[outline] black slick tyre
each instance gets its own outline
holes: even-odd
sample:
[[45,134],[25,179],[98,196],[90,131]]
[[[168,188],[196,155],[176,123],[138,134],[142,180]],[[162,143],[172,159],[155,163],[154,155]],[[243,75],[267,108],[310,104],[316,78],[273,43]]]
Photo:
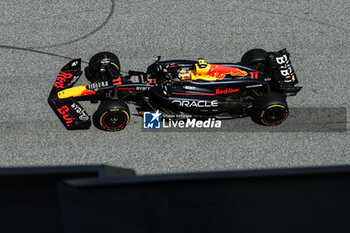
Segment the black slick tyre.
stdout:
[[288,116],[288,112],[289,110],[286,101],[285,97],[280,94],[276,92],[270,92],[263,95],[257,99],[254,105],[251,117],[254,122],[261,125],[271,126],[275,126],[280,124],[285,121]]
[[247,66],[259,71],[264,71],[266,67],[267,59],[267,53],[265,50],[261,49],[253,49],[248,51],[242,56],[241,60],[241,64],[245,66]]
[[127,105],[123,100],[119,99],[120,100],[110,100],[102,101],[99,107],[95,113],[93,115],[93,123],[96,128],[107,131],[118,131],[123,129],[126,127],[130,120],[130,113],[129,109]]
[[[110,52],[100,52],[91,57],[89,61],[89,65],[85,71],[86,75],[86,77],[90,82],[105,81],[112,79],[120,73],[120,63],[118,57],[114,54]],[[105,70],[105,72],[103,75],[101,70]],[[108,68],[108,73],[107,71]]]

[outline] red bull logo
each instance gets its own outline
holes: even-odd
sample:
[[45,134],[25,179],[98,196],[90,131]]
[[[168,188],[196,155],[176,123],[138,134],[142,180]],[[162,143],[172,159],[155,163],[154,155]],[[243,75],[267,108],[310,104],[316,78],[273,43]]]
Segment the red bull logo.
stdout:
[[219,65],[211,65],[207,74],[208,75],[214,77],[218,79],[222,79],[226,77],[226,75],[237,76],[246,76],[247,74],[247,72],[238,68],[234,67]]
[[191,79],[193,80],[202,79],[200,80],[211,81],[221,80],[223,79],[228,75],[233,77],[238,76],[239,76],[243,77],[248,75],[247,71],[239,69],[240,68],[222,65],[209,64],[205,67],[201,67],[197,66],[195,72],[191,75]]
[[239,91],[239,88],[227,88],[222,90],[220,89],[216,89],[216,95],[222,95],[227,94],[234,93]]

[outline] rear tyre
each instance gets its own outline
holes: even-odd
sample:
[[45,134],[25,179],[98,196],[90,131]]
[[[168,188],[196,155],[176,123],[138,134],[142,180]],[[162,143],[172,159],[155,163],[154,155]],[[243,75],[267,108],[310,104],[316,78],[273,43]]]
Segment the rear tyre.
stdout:
[[259,71],[265,71],[266,66],[267,62],[267,53],[265,50],[261,49],[252,49],[247,52],[242,56],[241,63],[242,65],[247,66]]
[[109,80],[114,78],[120,74],[120,63],[118,58],[115,54],[108,52],[102,52],[95,54],[89,61],[89,65],[87,69],[85,70],[86,76],[86,77],[90,82],[105,81]]
[[286,98],[280,94],[276,92],[270,92],[263,95],[256,100],[251,117],[254,122],[258,124],[269,126],[273,126],[281,124],[288,116],[288,106],[286,102]]
[[129,109],[127,105],[124,101],[119,99],[120,100],[107,100],[102,102],[97,110],[93,115],[93,123],[96,128],[107,131],[117,131],[121,130],[125,128],[129,122],[130,118],[130,113]]

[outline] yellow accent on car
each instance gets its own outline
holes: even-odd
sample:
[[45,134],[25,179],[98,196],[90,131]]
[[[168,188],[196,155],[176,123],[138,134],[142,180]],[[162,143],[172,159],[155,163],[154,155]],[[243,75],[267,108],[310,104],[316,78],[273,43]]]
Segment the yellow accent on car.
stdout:
[[196,81],[196,80],[213,81],[217,81],[218,79],[218,78],[213,76],[207,75],[208,72],[212,65],[210,64],[206,64],[208,65],[204,68],[199,67],[198,64],[195,64],[195,70],[191,70],[188,72],[190,76],[191,80]]
[[262,119],[265,113],[265,111],[264,109],[261,113],[260,118]]
[[[288,114],[288,110],[284,107],[286,106],[280,105],[272,105],[268,107],[267,106],[266,110],[274,107],[280,107],[284,109],[285,109],[286,114],[284,118],[281,120],[283,121],[287,118]],[[265,110],[261,112],[260,118],[262,123],[268,126],[272,126],[275,124],[270,124],[264,121],[263,119],[264,113],[265,115]]]
[[57,93],[57,95],[59,99],[63,99],[72,97],[76,97],[80,96],[83,91],[86,90],[86,86],[85,85],[83,86],[79,86],[66,89],[61,91]]
[[100,125],[105,128],[103,124],[103,118],[108,112],[108,110],[106,111],[101,115],[100,120]]
[[198,79],[209,81],[213,81],[217,80],[216,78],[205,75],[208,73],[211,66],[212,65],[208,64],[203,68],[201,67],[197,64],[195,64],[195,70],[191,70],[188,72],[192,81],[193,79],[194,81]]
[[204,68],[208,65],[207,64],[205,60],[201,58],[202,59],[198,59],[198,65],[200,68]]
[[285,77],[288,78],[289,78],[293,76],[294,74],[294,72],[292,73],[288,76]]
[[284,109],[285,109],[285,106],[281,105],[272,105],[267,108],[265,109],[269,109],[273,107],[280,107]]
[[127,121],[126,124],[128,124],[130,119],[129,116],[129,114],[124,110],[121,111],[125,113],[127,117]]
[[212,65],[208,64],[204,67],[201,67],[197,64],[195,64],[195,70],[196,74],[206,74],[208,73],[211,66]]
[[109,63],[113,65],[119,70],[120,70],[119,66],[116,64],[112,62]]

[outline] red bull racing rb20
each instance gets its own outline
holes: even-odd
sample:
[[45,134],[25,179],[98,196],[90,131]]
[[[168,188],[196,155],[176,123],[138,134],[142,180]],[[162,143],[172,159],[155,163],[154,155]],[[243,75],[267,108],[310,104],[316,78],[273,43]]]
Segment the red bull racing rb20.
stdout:
[[[207,63],[204,59],[192,60],[174,60],[162,61],[158,56],[155,62],[148,67],[146,72],[129,71],[127,76],[120,73],[120,63],[118,58],[115,54],[108,52],[103,52],[93,55],[84,71],[89,84],[74,86],[83,72],[81,68],[81,59],[72,60],[62,68],[54,84],[48,100],[49,104],[67,129],[88,129],[91,125],[91,120],[98,129],[109,131],[117,131],[125,128],[130,120],[130,112],[127,104],[134,104],[138,113],[141,114],[146,111],[158,111],[165,114],[178,115],[187,114],[197,118],[207,118],[224,119],[244,117],[250,116],[255,123],[268,126],[280,125],[288,117],[288,106],[286,100],[287,96],[294,96],[303,88],[296,85],[298,81],[289,58],[289,54],[286,49],[276,52],[267,52],[261,49],[252,49],[244,54],[239,63]],[[80,104],[79,101],[90,101],[94,103],[101,102],[91,118]]]

